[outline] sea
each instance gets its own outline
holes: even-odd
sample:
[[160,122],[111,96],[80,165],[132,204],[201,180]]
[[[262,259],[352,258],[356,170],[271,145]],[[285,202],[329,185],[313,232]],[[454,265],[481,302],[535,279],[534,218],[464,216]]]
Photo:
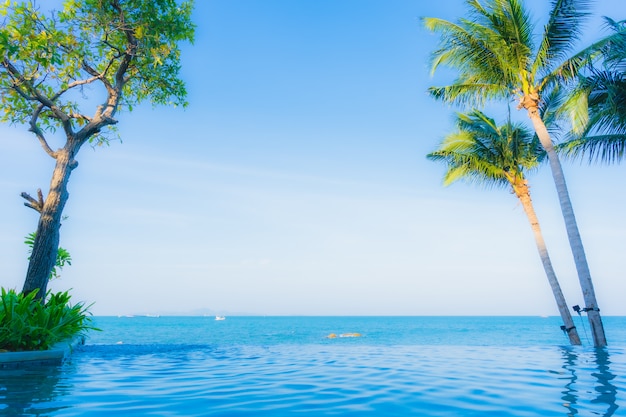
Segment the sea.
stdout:
[[102,330],[89,332],[85,345],[78,347],[64,363],[0,368],[0,416],[355,416],[487,416],[500,417],[577,416],[626,416],[626,317],[603,317],[609,347],[594,349],[585,316],[575,321],[584,345],[570,346],[557,317],[293,317],[229,316],[220,321],[212,317],[161,317],[94,317],[95,325]]

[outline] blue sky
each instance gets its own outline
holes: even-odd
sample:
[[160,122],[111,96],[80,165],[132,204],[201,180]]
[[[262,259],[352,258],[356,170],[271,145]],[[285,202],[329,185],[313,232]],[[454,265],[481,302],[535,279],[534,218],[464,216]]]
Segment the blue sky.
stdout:
[[[302,0],[198,0],[194,16],[198,27],[195,45],[184,47],[182,76],[187,84],[190,105],[187,109],[144,106],[118,116],[122,142],[95,149],[86,146],[78,156],[79,166],[72,174],[61,239],[74,261],[50,287],[55,290],[71,289],[75,299],[91,303],[96,315],[197,313],[293,315],[557,315],[557,311],[522,208],[508,191],[484,189],[461,183],[445,188],[440,185],[444,168],[424,158],[451,129],[452,109],[427,97],[426,87],[448,81],[446,72],[430,77],[427,59],[437,40],[422,27],[418,18],[430,15],[454,20],[463,13],[462,1]],[[591,166],[566,162],[564,168],[603,314],[626,315],[622,258],[625,248],[623,166]],[[0,285],[21,289],[27,265],[23,237],[36,228],[36,212],[23,207],[19,193],[47,189],[53,164],[24,126],[0,126],[0,230]],[[570,305],[583,303],[551,177],[546,167],[530,177],[533,197],[555,268]],[[625,18],[626,7],[619,1],[598,1],[597,14]],[[529,3],[541,25],[546,5],[537,0]],[[596,21],[589,29],[590,40],[599,26]]]

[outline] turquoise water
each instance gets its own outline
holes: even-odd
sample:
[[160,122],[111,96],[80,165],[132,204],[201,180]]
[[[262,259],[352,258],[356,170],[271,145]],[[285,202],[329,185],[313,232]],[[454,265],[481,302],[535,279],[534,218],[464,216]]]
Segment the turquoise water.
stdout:
[[[605,317],[604,322],[611,347],[595,350],[585,338],[584,322],[576,322],[586,346],[569,347],[556,318],[522,317],[232,317],[216,322],[213,317],[185,317],[136,318],[97,317],[97,325],[104,331],[91,334],[86,345],[77,350],[68,362],[57,366],[31,366],[14,369],[0,369],[0,416],[14,416],[342,416],[626,416],[626,317]],[[361,337],[326,337],[357,332]]]

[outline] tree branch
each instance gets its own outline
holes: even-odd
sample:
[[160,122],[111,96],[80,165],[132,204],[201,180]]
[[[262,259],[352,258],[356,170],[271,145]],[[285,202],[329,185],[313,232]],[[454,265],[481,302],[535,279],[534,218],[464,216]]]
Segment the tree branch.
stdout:
[[82,62],[82,68],[90,75],[91,75],[94,80],[97,79],[101,80],[104,83],[107,90],[112,87],[108,81],[105,76],[107,72],[115,58],[115,56],[109,63],[106,68],[104,72],[100,73],[90,65],[84,60]]
[[[2,64],[7,70],[11,76],[14,80],[13,87],[18,93],[28,100],[37,101],[51,108],[54,104],[46,97],[42,96],[32,84],[33,83],[26,79],[23,75],[11,62],[4,58]],[[22,85],[25,85],[31,94],[34,94],[34,96],[29,96],[18,87]]]
[[120,27],[126,36],[128,43],[128,47],[125,52],[121,63],[116,72],[115,78],[116,82],[116,88],[119,93],[121,93],[125,80],[124,76],[136,54],[138,45],[138,42],[134,34],[134,30],[126,25],[123,11],[119,5],[118,1],[112,2],[112,7],[119,13],[121,25]]
[[37,192],[38,196],[38,200],[36,200],[27,193],[23,191],[20,196],[28,201],[23,204],[26,206],[33,209],[38,212],[41,213],[44,203],[43,195],[41,189],[38,189]]
[[71,113],[70,116],[71,117],[75,119],[80,119],[84,120],[88,123],[92,121],[92,118],[82,114],[78,113]]
[[[113,117],[117,109],[122,93],[123,88],[127,81],[125,75],[133,60],[135,58],[138,46],[138,42],[134,34],[134,30],[126,25],[124,17],[124,13],[117,0],[112,0],[111,5],[119,15],[120,23],[119,28],[126,35],[127,43],[127,47],[125,51],[109,45],[113,49],[120,53],[111,58],[104,72],[100,73],[90,66],[87,62],[83,61],[83,69],[94,77],[99,76],[107,91],[108,96],[104,104],[100,106],[99,105],[95,115],[84,128],[79,131],[77,135],[79,141],[85,141],[94,134],[99,132],[103,126],[116,124],[117,122]],[[114,76],[114,86],[110,83],[106,76],[109,70],[120,57],[121,59]],[[104,43],[108,45],[108,40]]]
[[100,76],[93,76],[93,77],[86,79],[81,80],[77,80],[67,85],[67,87],[58,91],[52,98],[53,99],[50,100],[55,101],[62,95],[66,92],[75,87],[92,83],[93,82],[100,78]]
[[56,152],[51,149],[47,141],[44,136],[43,131],[37,125],[37,120],[40,114],[44,107],[44,104],[40,104],[37,108],[33,114],[29,123],[30,125],[30,131],[35,134],[39,141],[42,147],[47,154],[56,159],[57,155]]
[[12,80],[11,88],[17,92],[22,97],[27,100],[34,101],[38,99],[34,96],[31,96],[19,86],[26,83],[25,78],[21,74],[8,60],[4,59],[2,62],[2,66],[6,68]]
[[[110,83],[106,77],[106,74],[113,64],[113,62],[119,57],[113,57],[109,62],[104,72],[100,73],[92,67],[85,61],[82,62],[82,66],[85,71],[89,74],[98,79],[102,82],[104,86],[107,91],[108,97],[106,104],[109,105],[110,97],[115,96],[118,94],[114,86]],[[109,116],[103,116],[104,109],[105,105],[101,105],[103,106],[98,106],[94,119],[98,119],[101,117],[107,118]],[[94,120],[83,117],[91,123]],[[100,130],[98,126],[96,130]]]
[[[54,101],[40,93],[34,85],[21,74],[21,73],[11,62],[6,59],[3,59],[2,64],[7,70],[13,79],[17,81],[13,83],[13,88],[26,99],[30,101],[36,101],[40,103],[40,105],[31,119],[31,131],[37,135],[43,137],[41,130],[36,125],[36,120],[43,109],[43,107],[47,107],[53,112],[54,116],[61,120],[64,129],[68,137],[73,136],[73,131],[71,125],[71,119],[69,115],[64,112],[55,105]],[[18,87],[24,84],[33,96],[29,96]]]

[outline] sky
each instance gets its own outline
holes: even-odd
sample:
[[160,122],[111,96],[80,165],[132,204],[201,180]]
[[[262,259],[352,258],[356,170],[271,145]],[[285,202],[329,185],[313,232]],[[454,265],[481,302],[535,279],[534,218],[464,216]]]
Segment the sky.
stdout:
[[[428,58],[438,39],[419,22],[424,15],[455,20],[464,14],[463,0],[422,1],[408,0],[197,0],[193,18],[197,26],[195,44],[183,46],[181,78],[187,83],[189,105],[186,109],[145,105],[118,115],[121,142],[95,148],[86,145],[77,156],[79,167],[72,172],[60,244],[70,252],[73,260],[49,286],[54,291],[72,290],[73,300],[91,304],[94,315],[170,314],[347,315],[559,315],[534,243],[532,232],[520,204],[509,191],[460,183],[442,187],[443,166],[424,158],[452,128],[453,108],[429,98],[426,89],[450,81],[450,72],[430,74]],[[564,161],[564,169],[602,315],[626,315],[623,257],[626,249],[624,165],[603,166]],[[54,164],[25,126],[1,125],[0,130],[0,286],[21,289],[27,266],[25,236],[36,229],[37,213],[22,205],[21,192],[47,191]],[[529,176],[533,200],[558,277],[569,305],[584,304],[548,166]],[[596,1],[596,16],[626,17],[626,5],[620,0]],[[547,1],[528,2],[540,29],[545,22]],[[596,40],[600,24],[596,17],[584,36]]]

